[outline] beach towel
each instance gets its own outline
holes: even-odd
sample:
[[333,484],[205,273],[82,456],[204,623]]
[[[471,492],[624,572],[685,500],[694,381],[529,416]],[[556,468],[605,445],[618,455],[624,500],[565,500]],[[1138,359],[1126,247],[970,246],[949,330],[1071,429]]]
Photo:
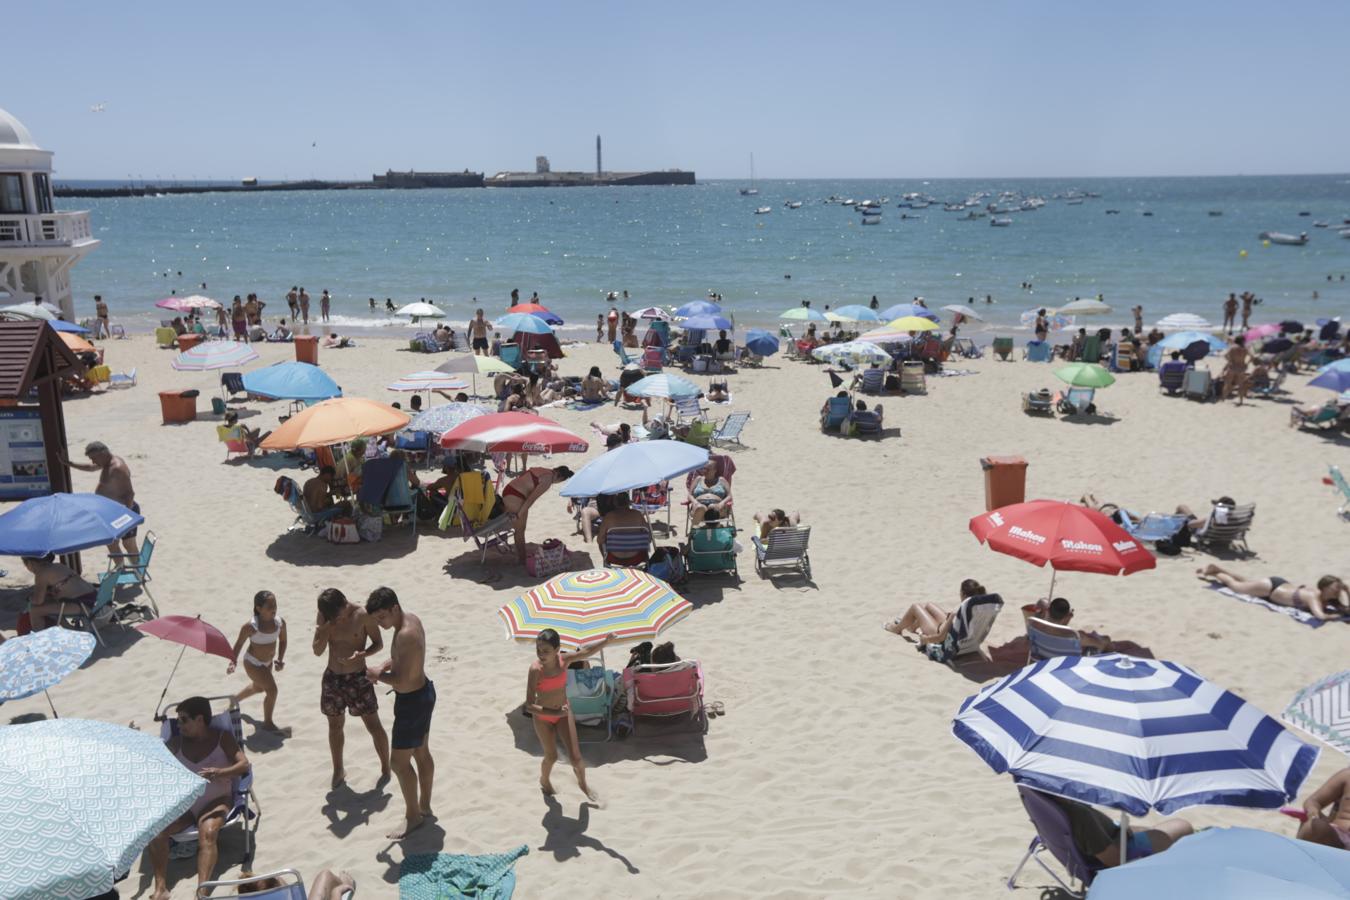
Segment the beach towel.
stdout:
[[418,854],[406,857],[402,862],[399,883],[399,900],[441,900],[445,898],[470,897],[482,900],[511,900],[515,885],[514,861],[529,852],[528,845],[522,845],[506,853],[477,856],[457,854]]
[[930,377],[952,377],[972,375],[978,374],[975,370],[962,370],[946,368],[942,368],[935,372],[927,373]]
[[1262,606],[1274,612],[1280,613],[1302,624],[1315,628],[1321,627],[1326,622],[1318,619],[1309,612],[1293,607],[1283,606],[1258,597],[1242,594],[1225,586],[1218,584],[1209,584],[1209,588],[1217,592],[1254,605]]

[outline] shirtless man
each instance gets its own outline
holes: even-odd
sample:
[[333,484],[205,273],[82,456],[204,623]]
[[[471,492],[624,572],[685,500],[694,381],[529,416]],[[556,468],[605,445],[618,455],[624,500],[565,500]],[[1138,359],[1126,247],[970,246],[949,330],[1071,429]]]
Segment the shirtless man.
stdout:
[[1238,301],[1234,293],[1230,293],[1223,305],[1223,323],[1222,328],[1227,333],[1231,333],[1234,327],[1236,314],[1238,309]]
[[1248,329],[1250,317],[1255,299],[1255,295],[1250,292],[1243,292],[1240,298],[1242,302],[1241,322],[1241,326],[1244,330]]
[[406,822],[403,827],[394,829],[386,836],[392,840],[401,840],[432,816],[431,798],[434,776],[434,762],[429,750],[429,732],[436,699],[434,684],[425,674],[426,636],[419,617],[404,612],[394,591],[387,587],[379,587],[370,594],[365,608],[380,628],[393,629],[389,659],[381,665],[367,668],[366,674],[370,684],[383,683],[394,688],[396,694],[392,735],[392,767],[398,779],[405,803]]
[[332,466],[323,466],[317,475],[307,480],[302,489],[302,495],[306,506],[314,522],[320,523],[350,512],[350,505],[345,500],[341,503],[335,502],[332,493],[332,484],[336,477],[336,469]]
[[306,290],[301,286],[299,293],[299,305],[302,322],[307,325],[309,320],[308,319],[311,299]]
[[489,348],[488,334],[489,324],[484,317],[484,310],[480,307],[476,312],[475,317],[467,324],[471,342],[471,348],[474,354],[487,356]]
[[[1302,806],[1307,818],[1299,828],[1297,838],[1344,850],[1350,850],[1350,768],[1345,768],[1335,774],[1309,796]],[[1324,814],[1324,808],[1331,806],[1330,815]]]
[[[72,468],[88,472],[99,472],[99,480],[95,492],[127,507],[136,513],[140,513],[140,507],[135,501],[129,468],[122,458],[111,454],[106,445],[97,440],[86,445],[85,455],[90,460],[90,464],[77,463],[63,457],[62,462]],[[126,556],[137,556],[139,551],[136,541],[137,529],[133,528],[121,537],[121,544]],[[118,543],[115,539],[107,546],[108,554],[115,555],[119,554]]]
[[1197,576],[1204,580],[1216,581],[1236,592],[1266,600],[1274,604],[1302,609],[1323,621],[1344,619],[1350,616],[1350,590],[1339,577],[1330,575],[1320,577],[1314,589],[1303,585],[1294,585],[1284,578],[1276,576],[1254,579],[1248,579],[1212,563],[1197,571]]
[[328,662],[322,678],[320,708],[328,720],[328,737],[333,766],[332,787],[336,788],[346,780],[343,759],[346,712],[359,716],[370,734],[381,764],[380,787],[386,782],[391,772],[389,739],[378,715],[378,701],[372,685],[365,677],[365,659],[383,648],[382,636],[373,618],[333,587],[318,594],[318,614],[312,647],[315,656],[328,652]]

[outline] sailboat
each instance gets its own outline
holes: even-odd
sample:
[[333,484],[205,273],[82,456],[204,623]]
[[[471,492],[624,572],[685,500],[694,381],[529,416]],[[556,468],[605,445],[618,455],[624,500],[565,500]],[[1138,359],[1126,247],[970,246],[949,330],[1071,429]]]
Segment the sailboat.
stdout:
[[753,152],[750,156],[750,170],[751,186],[747,188],[740,188],[739,192],[741,196],[755,196],[759,194],[757,187],[755,187],[754,159]]

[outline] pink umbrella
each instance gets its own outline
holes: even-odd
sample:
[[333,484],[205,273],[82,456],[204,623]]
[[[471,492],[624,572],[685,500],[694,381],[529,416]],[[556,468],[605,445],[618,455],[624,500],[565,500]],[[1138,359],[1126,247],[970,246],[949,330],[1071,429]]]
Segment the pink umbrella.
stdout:
[[586,452],[589,444],[582,438],[555,422],[534,414],[519,412],[505,412],[475,417],[464,422],[443,434],[439,443],[446,449],[464,450],[482,453],[537,453]]
[[1281,325],[1277,323],[1266,323],[1250,328],[1244,335],[1246,341],[1250,342],[1261,339],[1266,337],[1280,334],[1282,330]]
[[165,640],[180,643],[183,647],[157,704],[155,715],[156,719],[170,683],[187,648],[191,647],[205,653],[219,656],[234,661],[233,647],[227,637],[218,629],[197,616],[169,615],[136,625],[136,629]]
[[191,312],[203,309],[221,309],[221,304],[213,299],[198,294],[184,297],[173,296],[159,301],[154,305],[158,307],[178,312]]

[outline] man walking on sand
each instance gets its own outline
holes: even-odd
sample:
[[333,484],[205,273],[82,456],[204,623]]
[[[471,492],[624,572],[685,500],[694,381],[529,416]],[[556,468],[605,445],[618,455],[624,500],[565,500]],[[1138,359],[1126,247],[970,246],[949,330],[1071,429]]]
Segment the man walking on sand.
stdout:
[[475,355],[487,356],[489,351],[488,330],[489,326],[484,317],[484,310],[480,307],[476,312],[475,316],[468,324],[471,348]]
[[[99,480],[95,492],[127,507],[136,513],[140,513],[140,508],[135,499],[129,468],[122,458],[112,455],[107,446],[98,440],[87,444],[85,453],[91,464],[77,463],[63,457],[64,463],[72,468],[88,472],[99,472]],[[137,529],[133,528],[120,538],[124,554],[135,557],[140,553],[136,541]],[[108,554],[115,555],[119,553],[119,543],[115,540],[107,545]]]
[[387,833],[390,840],[401,840],[432,816],[431,797],[434,775],[434,762],[429,750],[429,731],[436,698],[433,682],[426,677],[424,668],[426,641],[423,625],[417,616],[404,612],[394,591],[387,587],[379,587],[371,593],[366,605],[366,612],[373,617],[380,628],[393,629],[389,660],[379,666],[369,667],[366,674],[371,684],[382,683],[392,686],[396,693],[392,734],[392,767],[398,779],[405,803],[406,819],[404,826]]
[[366,678],[365,659],[383,648],[382,636],[374,620],[360,607],[346,599],[342,592],[334,588],[327,588],[318,595],[318,615],[312,648],[316,657],[328,653],[327,665],[322,678],[320,710],[328,718],[328,736],[333,768],[332,787],[336,788],[346,780],[343,760],[345,713],[359,716],[370,734],[381,765],[380,786],[386,782],[391,772],[389,740],[378,714],[378,701],[372,684]]

